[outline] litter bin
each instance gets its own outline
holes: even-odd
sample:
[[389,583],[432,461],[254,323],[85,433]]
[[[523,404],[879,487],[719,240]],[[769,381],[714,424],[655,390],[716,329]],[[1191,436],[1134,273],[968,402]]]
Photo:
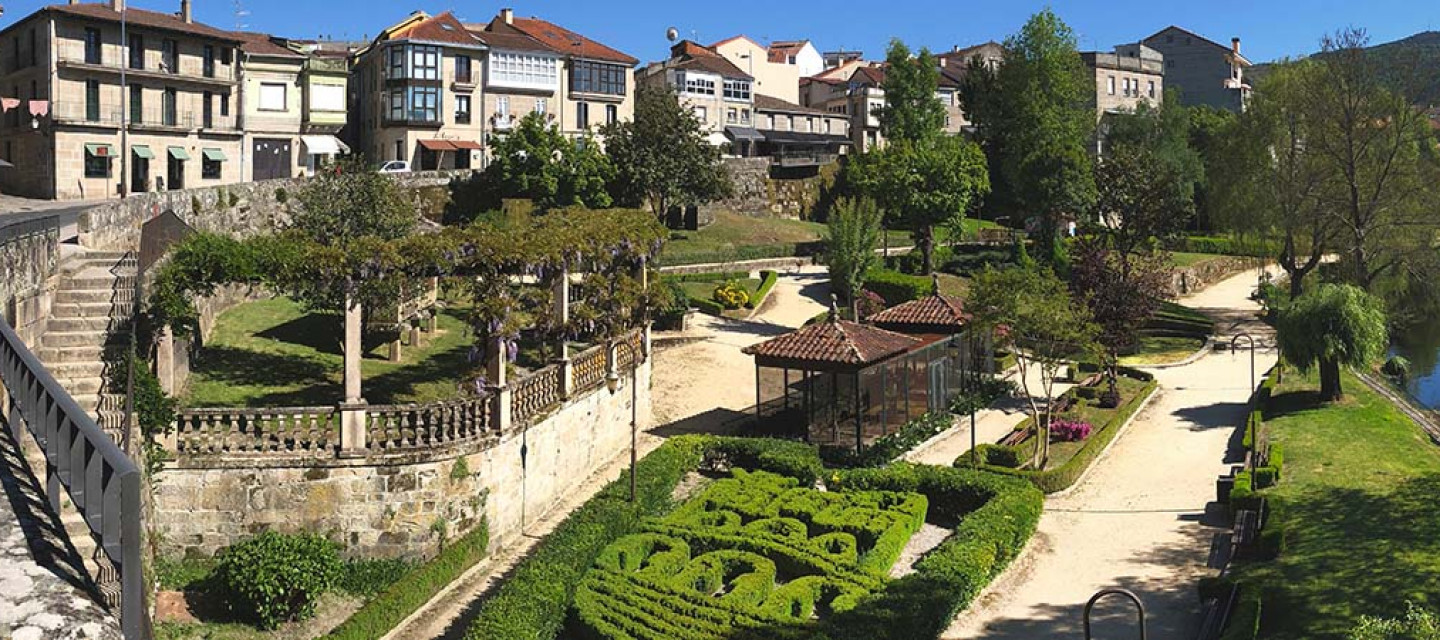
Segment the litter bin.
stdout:
[[1218,477],[1216,482],[1217,500],[1220,504],[1228,504],[1231,491],[1234,487],[1235,479],[1234,475],[1224,475]]

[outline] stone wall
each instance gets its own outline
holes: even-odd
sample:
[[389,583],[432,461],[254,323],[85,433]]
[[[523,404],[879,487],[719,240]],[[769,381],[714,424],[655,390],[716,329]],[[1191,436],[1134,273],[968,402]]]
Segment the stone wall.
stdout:
[[59,231],[54,219],[37,219],[0,227],[0,263],[4,276],[0,278],[0,313],[28,345],[35,345],[49,315],[53,294],[58,282],[57,276],[60,256]]
[[[295,196],[308,179],[286,179],[232,184],[214,187],[136,194],[126,199],[109,201],[90,208],[81,214],[79,228],[81,244],[91,249],[131,250],[138,247],[141,226],[146,220],[170,209],[198,230],[220,232],[242,237],[275,231],[288,221]],[[471,170],[422,172],[394,175],[400,186],[407,191],[419,212],[428,217],[437,215],[430,210],[449,202],[447,188],[451,178],[469,176]]]
[[813,169],[772,169],[770,159],[765,157],[724,158],[722,164],[735,190],[730,198],[700,207],[699,216],[701,226],[713,223],[717,212],[726,211],[753,217],[772,217],[796,219],[815,219],[835,181],[840,166],[838,162]]
[[[503,546],[520,534],[525,524],[535,522],[607,463],[627,450],[630,440],[630,395],[627,378],[613,395],[603,387],[564,403],[545,419],[457,451],[420,455],[391,461],[341,458],[290,465],[255,464],[242,458],[188,461],[184,469],[174,463],[157,477],[153,519],[164,555],[212,555],[219,549],[267,529],[320,532],[341,543],[349,556],[424,557],[436,553],[442,535],[455,538],[483,522],[489,523],[492,548]],[[647,359],[639,368],[639,424],[642,429],[650,422],[650,363]]]
[[1257,267],[1259,260],[1255,258],[1226,256],[1207,260],[1188,267],[1178,268],[1172,273],[1171,295],[1181,295],[1196,292],[1243,271]]

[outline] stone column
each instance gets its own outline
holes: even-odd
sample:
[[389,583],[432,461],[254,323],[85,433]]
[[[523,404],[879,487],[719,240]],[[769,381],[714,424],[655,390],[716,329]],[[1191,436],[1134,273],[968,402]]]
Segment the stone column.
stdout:
[[491,412],[496,430],[503,432],[507,431],[511,424],[511,393],[506,380],[507,356],[506,342],[502,337],[491,338],[486,365],[486,377],[490,384],[488,388],[491,394]]
[[[638,366],[638,359],[648,359],[651,353],[651,322],[648,309],[643,312],[642,327],[641,354],[635,354],[637,361],[635,364]],[[648,267],[646,258],[642,257],[639,270],[639,279],[643,291],[648,291]]]
[[[553,286],[553,308],[552,312],[557,321],[562,325],[568,324],[570,317],[570,275],[567,269],[563,269]],[[558,349],[558,356],[555,362],[560,368],[561,377],[562,397],[569,398],[572,394],[574,388],[572,363],[569,352],[568,341],[563,335],[559,340]]]
[[341,420],[341,455],[357,456],[365,454],[367,431],[366,402],[362,394],[362,377],[361,373],[363,320],[362,306],[352,293],[347,293],[345,303],[343,356],[344,360],[344,400],[340,406]]
[[172,396],[176,394],[175,370],[174,366],[175,354],[175,345],[172,332],[168,326],[164,326],[160,330],[156,345],[156,353],[155,372],[162,390],[167,394]]
[[421,323],[417,320],[410,325],[410,348],[418,349],[420,345],[421,335]]

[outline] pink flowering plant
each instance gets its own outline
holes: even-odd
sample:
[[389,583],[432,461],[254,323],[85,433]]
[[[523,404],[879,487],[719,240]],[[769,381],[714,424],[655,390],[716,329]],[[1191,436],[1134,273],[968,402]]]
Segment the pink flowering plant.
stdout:
[[1081,441],[1089,437],[1093,431],[1093,427],[1090,423],[1082,421],[1060,419],[1055,421],[1051,424],[1050,431],[1054,440],[1062,442],[1076,442]]

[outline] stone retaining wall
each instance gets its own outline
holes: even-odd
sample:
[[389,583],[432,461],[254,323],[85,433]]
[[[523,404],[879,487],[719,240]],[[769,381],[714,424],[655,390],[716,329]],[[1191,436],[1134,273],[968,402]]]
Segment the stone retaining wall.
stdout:
[[840,166],[838,162],[813,169],[772,169],[770,157],[752,157],[748,158],[724,158],[721,163],[730,178],[734,192],[730,198],[704,205],[699,210],[699,221],[702,226],[713,222],[717,212],[726,211],[753,217],[771,217],[797,219],[814,219],[835,181]]
[[27,221],[0,227],[0,263],[4,276],[0,278],[0,313],[26,344],[34,345],[49,316],[53,294],[58,282],[57,278],[60,254],[58,221],[52,218]]
[[1178,268],[1172,273],[1171,294],[1176,296],[1196,292],[1231,276],[1257,266],[1258,258],[1227,256],[1204,261],[1188,267]]
[[[520,534],[525,523],[534,522],[629,446],[631,409],[627,377],[615,394],[602,387],[566,402],[542,420],[455,451],[435,452],[393,460],[339,458],[290,466],[257,465],[240,458],[220,458],[201,464],[191,459],[183,469],[173,466],[158,474],[152,522],[158,528],[162,555],[208,555],[266,529],[321,532],[344,545],[349,556],[426,557],[437,552],[441,538],[461,536],[483,521],[489,522],[492,548],[501,546]],[[650,422],[650,359],[645,360],[638,371],[638,423],[643,430]]]
[[[241,237],[275,231],[288,221],[295,197],[308,178],[263,181],[184,190],[135,194],[126,199],[109,201],[92,207],[81,214],[79,227],[80,243],[88,248],[126,250],[138,248],[141,225],[150,218],[170,209],[198,230],[221,232]],[[403,189],[407,190],[418,211],[433,218],[431,209],[448,204],[448,196],[441,198],[452,178],[468,176],[472,170],[396,174],[395,178]]]

